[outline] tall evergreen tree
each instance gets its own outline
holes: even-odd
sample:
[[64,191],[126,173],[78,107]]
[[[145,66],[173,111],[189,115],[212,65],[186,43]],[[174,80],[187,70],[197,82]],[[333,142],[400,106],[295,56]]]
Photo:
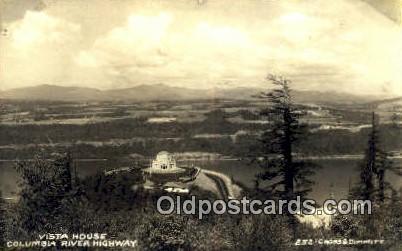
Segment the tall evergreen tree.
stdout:
[[362,167],[360,178],[361,178],[361,184],[363,189],[361,190],[363,199],[373,199],[375,189],[374,184],[374,174],[377,172],[378,156],[380,154],[379,143],[379,132],[377,126],[377,118],[375,113],[373,111],[372,115],[371,130],[368,142],[368,146],[365,157],[365,162]]
[[390,171],[398,175],[402,175],[401,169],[393,165],[390,154],[381,148],[381,144],[378,127],[379,121],[377,116],[373,111],[372,115],[371,130],[369,135],[368,146],[364,156],[363,162],[359,164],[360,170],[360,180],[352,190],[352,197],[368,200],[377,201],[381,204],[383,203],[386,197],[386,190],[390,188],[389,184],[385,179],[387,171]]
[[351,197],[361,199],[374,201],[376,188],[375,187],[375,175],[378,174],[381,169],[379,166],[380,162],[380,156],[382,152],[379,148],[379,132],[377,126],[378,123],[376,114],[374,112],[372,113],[371,130],[368,137],[368,144],[363,161],[359,165],[360,179],[351,191]]
[[257,153],[257,161],[265,171],[257,175],[257,186],[266,185],[262,190],[268,192],[281,198],[291,199],[297,196],[305,197],[310,190],[313,183],[309,178],[314,174],[314,169],[317,165],[301,160],[294,159],[294,145],[307,128],[299,122],[299,118],[303,113],[293,101],[291,96],[290,81],[282,77],[269,75],[267,79],[276,87],[272,90],[261,93],[259,97],[268,102],[268,106],[259,113],[268,121],[266,130],[262,134],[260,139],[261,147]]

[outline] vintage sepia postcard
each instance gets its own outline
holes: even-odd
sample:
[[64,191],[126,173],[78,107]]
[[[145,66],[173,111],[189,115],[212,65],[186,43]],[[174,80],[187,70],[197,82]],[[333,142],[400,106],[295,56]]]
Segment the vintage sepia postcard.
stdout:
[[313,251],[330,250],[402,250],[402,0],[0,0],[0,250],[307,250]]

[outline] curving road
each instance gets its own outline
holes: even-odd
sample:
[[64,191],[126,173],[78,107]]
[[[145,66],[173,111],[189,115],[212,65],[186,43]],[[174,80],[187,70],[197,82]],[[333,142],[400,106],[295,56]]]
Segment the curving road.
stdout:
[[203,169],[202,171],[205,175],[213,180],[216,184],[221,195],[222,199],[232,199],[237,197],[234,191],[233,190],[233,184],[230,178],[227,176],[221,173],[209,170]]

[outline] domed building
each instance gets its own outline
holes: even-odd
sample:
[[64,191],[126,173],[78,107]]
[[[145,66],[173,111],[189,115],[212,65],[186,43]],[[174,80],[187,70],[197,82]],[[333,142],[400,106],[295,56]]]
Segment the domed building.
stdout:
[[173,171],[177,169],[178,169],[176,162],[172,155],[166,151],[161,151],[163,152],[159,152],[154,160],[152,160],[150,171]]

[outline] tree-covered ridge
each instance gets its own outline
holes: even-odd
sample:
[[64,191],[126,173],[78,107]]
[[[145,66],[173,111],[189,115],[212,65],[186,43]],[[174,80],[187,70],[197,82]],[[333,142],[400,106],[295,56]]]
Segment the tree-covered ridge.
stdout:
[[[384,177],[392,172],[399,174],[399,168],[391,162],[389,150],[401,143],[396,141],[400,136],[399,125],[381,125],[373,113],[371,127],[354,134],[342,130],[311,133],[302,121],[306,109],[293,103],[289,79],[270,75],[269,80],[275,83],[277,89],[260,94],[266,105],[259,115],[240,112],[236,114],[254,119],[253,115],[265,117],[267,124],[239,125],[228,120],[228,113],[220,109],[209,112],[204,122],[161,124],[147,124],[145,119],[126,119],[98,124],[45,126],[33,125],[17,127],[0,126],[2,135],[6,135],[3,129],[10,129],[17,143],[27,140],[24,136],[35,138],[40,142],[48,137],[59,141],[78,138],[84,135],[92,139],[128,138],[138,136],[153,137],[149,140],[117,145],[94,146],[83,144],[72,145],[68,147],[52,144],[51,148],[36,145],[20,151],[8,150],[10,154],[32,154],[32,148],[41,153],[34,156],[34,161],[17,162],[16,169],[22,178],[21,189],[18,201],[12,203],[0,199],[0,244],[7,240],[25,240],[36,239],[39,233],[54,232],[58,233],[97,232],[106,233],[117,238],[128,238],[138,240],[140,250],[294,250],[297,239],[369,238],[374,239],[386,239],[385,245],[372,247],[381,250],[400,247],[402,222],[401,193],[386,183]],[[160,215],[156,209],[156,200],[165,192],[145,190],[140,164],[129,171],[109,176],[102,172],[86,178],[77,177],[74,171],[73,158],[96,156],[103,156],[117,159],[134,152],[149,156],[162,149],[207,150],[251,159],[265,168],[257,178],[255,188],[244,189],[244,195],[251,199],[258,198],[289,199],[299,195],[308,199],[316,164],[294,156],[298,154],[342,152],[347,153],[364,153],[364,158],[359,166],[360,174],[359,181],[349,194],[351,199],[371,199],[374,206],[372,215],[335,215],[328,228],[314,228],[310,225],[299,221],[293,215],[209,215],[202,220],[193,215]],[[235,133],[240,129],[258,129],[261,133],[254,135],[244,135],[234,140],[229,136],[220,138],[192,138],[192,133]],[[214,200],[217,196],[201,188],[196,188],[191,191],[199,198]],[[299,250],[321,250],[326,247],[312,245]],[[155,134],[173,138],[160,141],[155,138]],[[19,135],[21,128],[32,130],[24,135]],[[367,246],[353,246],[350,250],[361,250]],[[173,139],[177,136],[184,137],[185,141]],[[349,146],[343,140],[354,143]],[[343,246],[331,250],[343,250]]]

